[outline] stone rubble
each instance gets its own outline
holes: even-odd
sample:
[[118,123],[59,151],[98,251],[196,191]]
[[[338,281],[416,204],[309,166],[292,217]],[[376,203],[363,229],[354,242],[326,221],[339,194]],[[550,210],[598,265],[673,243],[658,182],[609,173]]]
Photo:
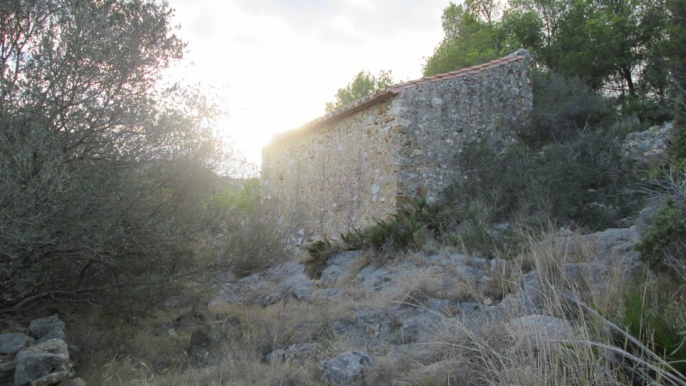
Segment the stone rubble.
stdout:
[[48,317],[31,321],[26,334],[15,332],[0,334],[0,354],[7,355],[6,359],[0,360],[0,386],[49,386],[53,385],[70,386],[86,386],[86,382],[79,378],[74,378],[75,374],[72,369],[74,359],[69,353],[79,353],[78,347],[67,345],[64,329],[65,325],[56,314]]

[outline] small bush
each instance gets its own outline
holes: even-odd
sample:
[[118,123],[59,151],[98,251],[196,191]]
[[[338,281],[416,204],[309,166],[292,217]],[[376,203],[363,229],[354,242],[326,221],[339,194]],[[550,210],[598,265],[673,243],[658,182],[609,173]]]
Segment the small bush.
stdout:
[[665,258],[674,257],[683,263],[686,250],[686,208],[673,200],[668,199],[653,219],[653,224],[642,237],[636,248],[641,254],[642,259],[652,267],[665,266]]
[[379,221],[374,225],[361,230],[354,230],[341,237],[348,248],[352,249],[360,246],[384,253],[395,251],[419,250],[431,238],[439,238],[446,234],[456,227],[461,217],[449,207],[441,203],[430,203],[425,197],[409,198],[404,207],[400,208],[397,213],[386,220]]
[[351,231],[341,234],[341,239],[346,247],[351,250],[356,250],[365,249],[366,245],[365,235],[363,231],[358,228],[353,227]]
[[450,231],[461,221],[462,216],[457,212],[443,203],[437,202],[430,202],[424,197],[409,199],[409,205],[401,209],[399,214],[414,217],[420,222],[424,224],[433,237],[437,237]]
[[[684,329],[686,325],[686,316],[683,312],[683,304],[679,307],[674,307],[684,296],[677,293],[671,293],[665,289],[660,289],[651,299],[642,292],[636,289],[629,289],[626,293],[624,304],[625,308],[623,324],[627,333],[636,338],[650,350],[661,357],[680,374],[686,375],[686,336],[684,336]],[[624,336],[620,335],[616,338],[618,346],[624,346],[630,351],[637,351],[641,349],[631,342],[627,342]]]
[[458,217],[455,211],[440,203],[430,203],[423,197],[408,199],[407,204],[388,219],[378,221],[373,225],[362,229],[354,228],[350,231],[341,235],[342,244],[331,240],[317,240],[308,246],[309,257],[305,262],[307,270],[311,277],[319,277],[331,256],[342,251],[351,250],[369,249],[378,256],[387,257],[391,252],[417,250],[424,246],[430,238],[440,238],[456,227]]
[[368,246],[375,251],[380,252],[389,252],[398,250],[403,251],[420,249],[427,239],[429,234],[429,230],[426,224],[410,212],[405,211],[401,211],[387,220],[378,221],[374,226],[370,227],[365,230],[365,239]]

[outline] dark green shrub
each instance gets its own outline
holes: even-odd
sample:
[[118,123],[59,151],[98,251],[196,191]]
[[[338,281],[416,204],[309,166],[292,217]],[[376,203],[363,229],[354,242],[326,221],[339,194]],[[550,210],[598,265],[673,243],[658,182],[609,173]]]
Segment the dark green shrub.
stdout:
[[554,142],[563,142],[573,138],[579,133],[595,126],[603,120],[613,115],[612,110],[598,91],[593,90],[582,80],[578,78],[568,78],[552,72],[536,72],[534,76],[533,86],[534,102],[531,124],[520,133],[529,145],[537,145]]
[[450,207],[440,202],[430,202],[424,197],[419,197],[409,199],[409,205],[401,209],[399,213],[408,216],[413,216],[420,222],[424,224],[433,237],[438,237],[456,227],[461,220],[461,215]]
[[620,154],[620,140],[624,134],[620,129],[609,130],[581,133],[571,142],[551,144],[539,150],[520,144],[508,146],[496,143],[474,143],[467,146],[463,152],[456,157],[456,167],[461,168],[466,178],[460,178],[444,192],[445,201],[462,212],[466,212],[471,202],[478,201],[488,203],[492,208],[488,222],[509,220],[515,216],[526,218],[543,217],[562,223],[571,223],[593,230],[603,229],[630,211],[628,199],[623,193],[630,182],[630,176],[625,175]]
[[[682,295],[662,288],[651,300],[640,291],[635,289],[628,289],[624,301],[625,309],[623,319],[623,326],[626,332],[637,339],[650,350],[661,357],[682,375],[686,375],[686,336],[684,336],[684,328],[686,324],[686,316],[683,309],[675,309]],[[622,334],[616,337],[617,344],[637,353],[636,357],[641,357],[640,350],[635,344],[628,342]]]
[[668,199],[653,218],[653,223],[646,233],[642,237],[640,241],[636,246],[637,250],[641,253],[641,258],[652,267],[664,266],[666,257],[672,257],[677,259],[682,262],[685,260],[684,255],[686,252],[686,207],[680,205],[674,200]]
[[467,178],[460,178],[448,187],[443,193],[443,200],[449,205],[464,213],[470,212],[470,203],[477,201],[487,202],[493,209],[487,221],[496,221],[515,211],[523,200],[528,181],[522,177],[523,171],[530,169],[534,159],[534,155],[528,147],[521,145],[516,145],[508,147],[500,143],[490,144],[483,142],[475,142],[467,145],[464,149],[456,158],[456,167],[460,167]]
[[633,116],[637,118],[642,122],[646,122],[648,124],[659,124],[670,120],[673,116],[670,110],[664,107],[664,100],[651,100],[654,99],[646,95],[642,96],[635,96],[627,95],[621,98],[622,110],[622,114],[625,116]]
[[[430,237],[439,238],[456,227],[462,217],[454,209],[439,202],[430,203],[425,197],[408,198],[406,205],[399,209],[397,213],[387,220],[378,221],[375,225],[366,228],[357,234],[363,238],[363,243],[366,247],[378,252],[382,252],[416,250],[422,247]],[[357,239],[348,235],[348,238]]]
[[366,245],[365,235],[363,231],[358,228],[353,227],[351,231],[341,234],[341,239],[346,248],[350,250],[354,250],[365,249]]
[[378,221],[375,225],[370,227],[365,230],[365,239],[368,246],[375,251],[379,252],[402,251],[419,249],[426,241],[428,237],[429,231],[426,225],[410,212],[402,211],[394,215],[388,220]]
[[439,238],[456,227],[459,217],[454,210],[440,203],[430,203],[423,197],[408,199],[406,205],[388,219],[378,221],[373,225],[362,229],[354,228],[349,232],[341,234],[341,244],[327,240],[318,240],[307,246],[310,257],[305,263],[309,272],[315,277],[321,274],[329,259],[333,254],[348,250],[369,249],[375,253],[385,256],[390,252],[415,250],[420,249],[430,237]]

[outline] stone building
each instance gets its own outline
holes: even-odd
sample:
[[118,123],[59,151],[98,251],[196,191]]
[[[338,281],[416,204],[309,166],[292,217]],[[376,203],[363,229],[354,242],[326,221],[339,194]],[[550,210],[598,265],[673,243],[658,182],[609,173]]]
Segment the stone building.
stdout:
[[423,195],[430,200],[437,198],[442,190],[462,174],[454,158],[464,145],[473,141],[494,139],[514,140],[518,128],[528,120],[532,106],[532,84],[529,52],[519,50],[511,55],[469,68],[398,84],[332,112],[301,127],[276,136],[263,150],[261,178],[264,200],[276,202],[282,212],[283,220],[300,227],[307,236],[337,237],[352,227],[363,227],[394,213],[405,197]]

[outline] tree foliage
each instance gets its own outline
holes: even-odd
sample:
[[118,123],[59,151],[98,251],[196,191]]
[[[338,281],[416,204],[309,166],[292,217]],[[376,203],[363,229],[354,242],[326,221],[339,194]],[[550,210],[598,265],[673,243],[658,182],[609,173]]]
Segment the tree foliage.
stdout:
[[[443,40],[435,50],[434,54],[426,60],[423,71],[425,76],[434,75],[485,62],[500,56],[502,39],[496,26],[487,20],[482,20],[476,10],[451,3],[444,11],[442,22],[445,35]],[[479,10],[489,6],[492,2],[486,2]],[[479,11],[491,17],[491,11]]]
[[661,119],[659,114],[647,112],[652,104],[666,105],[668,100],[675,94],[673,78],[680,72],[684,62],[683,48],[685,7],[682,0],[511,0],[503,7],[496,2],[483,0],[469,0],[462,5],[450,4],[444,11],[443,18],[444,38],[424,64],[424,75],[432,75],[470,66],[508,54],[521,47],[531,50],[536,66],[540,69],[553,72],[569,78],[579,78],[594,89],[603,89],[611,95],[618,96],[625,110],[653,119]]
[[219,111],[199,92],[174,86],[165,89],[158,86],[161,71],[182,56],[184,45],[173,33],[170,23],[171,12],[166,4],[145,0],[26,0],[2,3],[0,11],[0,203],[0,309],[51,291],[79,291],[100,286],[116,286],[134,280],[144,280],[176,273],[190,255],[187,241],[201,219],[198,204],[212,189],[213,168],[223,159],[225,148],[213,137],[210,121]]
[[392,76],[392,71],[381,71],[377,77],[368,72],[364,71],[360,71],[345,88],[339,89],[335,96],[336,100],[333,102],[327,102],[325,109],[327,113],[349,104],[356,100],[369,96],[380,90],[382,90],[390,86],[394,83]]

